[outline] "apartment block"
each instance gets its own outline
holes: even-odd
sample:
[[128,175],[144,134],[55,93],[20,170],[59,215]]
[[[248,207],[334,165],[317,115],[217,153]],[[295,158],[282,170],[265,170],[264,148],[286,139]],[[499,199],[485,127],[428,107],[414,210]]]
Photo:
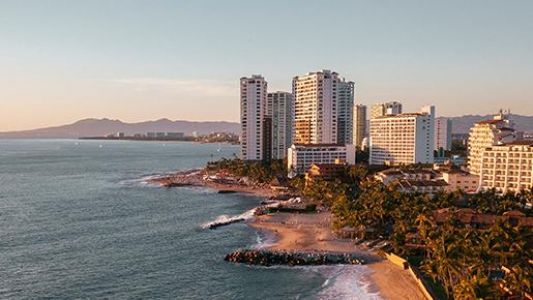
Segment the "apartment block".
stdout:
[[366,135],[367,119],[367,107],[364,105],[354,105],[354,116],[353,143],[358,147],[362,147],[362,142]]
[[291,93],[278,91],[276,92],[268,93],[267,102],[267,109],[266,114],[271,117],[272,126],[271,131],[271,147],[272,159],[278,160],[286,157],[288,149],[292,143],[292,120],[293,98]]
[[370,154],[369,163],[373,165],[406,165],[418,163],[433,163],[434,131],[434,122],[435,110],[434,106],[427,106],[422,108],[421,113],[406,113],[377,117],[370,120]]
[[449,118],[440,117],[435,119],[435,124],[434,135],[435,133],[434,142],[435,145],[433,149],[438,150],[442,149],[447,151],[451,150],[452,144],[452,122]]
[[256,161],[265,159],[268,153],[265,152],[264,137],[264,129],[266,111],[267,95],[267,83],[261,75],[254,75],[250,77],[242,77],[240,80],[241,134],[241,152],[243,160],[251,160]]
[[481,155],[480,176],[481,189],[485,190],[493,188],[502,193],[511,192],[517,192],[521,190],[531,189],[533,186],[533,141],[516,141],[502,145],[496,145],[485,148]]
[[476,123],[470,130],[468,141],[468,166],[470,173],[477,175],[480,174],[482,154],[485,149],[494,145],[500,145],[512,142],[516,140],[516,134],[513,128],[513,123],[501,112],[491,120],[487,120]]
[[352,138],[353,117],[352,113],[353,106],[354,84],[351,82],[347,82],[336,73],[329,70],[323,70],[294,77],[293,81],[294,112],[293,131],[293,143],[302,144],[335,144],[349,142]]

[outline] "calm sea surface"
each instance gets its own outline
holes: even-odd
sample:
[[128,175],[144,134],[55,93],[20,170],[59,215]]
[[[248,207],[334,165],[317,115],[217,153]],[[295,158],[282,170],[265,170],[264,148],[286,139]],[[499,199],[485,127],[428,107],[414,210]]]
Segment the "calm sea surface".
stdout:
[[261,200],[255,197],[233,194],[222,195],[204,188],[181,188],[165,189],[144,184],[142,179],[155,174],[201,167],[208,161],[222,157],[232,157],[238,150],[237,146],[151,142],[55,140],[0,140],[0,298],[20,299],[25,298],[114,298],[236,299],[378,299],[367,279],[368,269],[363,266],[345,266],[292,268],[286,267],[269,268],[230,264],[222,261],[225,254],[240,247],[256,246],[264,242],[265,237],[245,224],[235,224],[215,230],[203,230],[200,225],[223,215],[237,215],[257,205]]

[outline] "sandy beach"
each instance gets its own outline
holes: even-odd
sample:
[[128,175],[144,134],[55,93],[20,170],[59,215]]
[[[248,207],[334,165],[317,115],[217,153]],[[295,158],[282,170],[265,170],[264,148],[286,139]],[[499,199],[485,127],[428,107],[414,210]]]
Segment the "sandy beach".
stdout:
[[255,219],[250,225],[259,230],[267,230],[276,234],[278,239],[270,248],[274,250],[287,251],[319,251],[353,253],[365,254],[367,264],[372,270],[371,278],[378,288],[383,297],[389,299],[426,299],[418,287],[415,281],[406,270],[404,270],[377,255],[370,252],[360,246],[355,245],[352,240],[336,238],[333,234],[331,228],[331,213],[326,213],[308,214],[276,213],[276,214],[260,216]]
[[[266,230],[275,234],[277,239],[269,248],[273,250],[286,251],[294,251],[342,253],[355,253],[364,259],[368,267],[373,271],[371,275],[372,280],[379,290],[383,298],[390,299],[426,299],[409,273],[385,259],[359,245],[355,245],[354,240],[337,238],[332,231],[331,213],[326,212],[312,214],[280,213],[258,216],[249,224],[259,230]],[[150,182],[166,187],[181,186],[198,186],[207,187],[219,191],[232,191],[267,198],[273,196],[272,190],[268,187],[261,187],[236,184],[218,183],[203,180],[202,170],[191,170],[149,180]]]

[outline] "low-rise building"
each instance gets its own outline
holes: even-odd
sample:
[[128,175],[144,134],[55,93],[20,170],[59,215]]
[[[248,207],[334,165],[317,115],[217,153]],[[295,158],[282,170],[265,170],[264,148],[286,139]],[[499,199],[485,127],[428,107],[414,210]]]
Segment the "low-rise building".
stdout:
[[452,169],[441,172],[443,180],[447,183],[447,187],[445,189],[446,192],[452,192],[457,190],[461,190],[468,193],[474,193],[478,190],[479,184],[479,176],[472,174],[462,170],[456,169]]
[[385,184],[389,184],[394,181],[402,179],[417,180],[430,180],[436,177],[437,173],[435,171],[426,169],[420,169],[416,170],[414,169],[410,170],[394,169],[387,169],[376,174],[375,178]]
[[336,163],[324,164],[315,164],[314,162],[306,173],[306,182],[311,182],[317,179],[328,181],[339,177],[342,173],[342,172],[346,170],[346,165],[338,161]]
[[486,190],[493,188],[502,193],[511,192],[517,192],[521,190],[530,189],[533,187],[533,141],[515,141],[517,142],[508,143],[504,145],[498,145],[485,148],[481,157],[480,180],[481,189]]
[[399,187],[402,192],[411,193],[416,193],[433,194],[445,191],[447,184],[443,179],[420,180],[412,179],[402,179],[398,181]]
[[355,164],[355,145],[320,144],[293,144],[288,150],[287,161],[289,173],[290,176],[294,176],[303,174],[310,168],[312,164],[332,164],[338,161],[351,165]]

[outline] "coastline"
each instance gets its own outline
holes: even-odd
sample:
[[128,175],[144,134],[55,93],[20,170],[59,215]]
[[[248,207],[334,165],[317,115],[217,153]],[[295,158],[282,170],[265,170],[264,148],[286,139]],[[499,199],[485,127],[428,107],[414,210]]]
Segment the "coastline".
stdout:
[[[386,299],[426,299],[420,290],[417,284],[407,271],[400,268],[362,245],[356,245],[353,240],[336,237],[332,231],[331,222],[332,214],[328,212],[314,213],[296,213],[279,212],[257,216],[245,223],[259,231],[267,232],[274,236],[271,242],[264,246],[264,249],[283,252],[311,252],[334,253],[345,253],[356,254],[365,260],[365,264],[370,270],[369,278],[379,292],[380,296]],[[169,188],[183,186],[194,186],[210,188],[219,192],[228,191],[245,194],[267,199],[275,195],[269,187],[261,187],[231,183],[221,183],[206,181],[203,176],[204,169],[195,169],[148,179],[147,182]]]
[[363,246],[355,245],[352,240],[335,237],[331,229],[331,213],[304,214],[284,213],[275,213],[277,214],[259,216],[249,223],[252,227],[262,231],[267,231],[275,234],[276,240],[265,248],[277,251],[347,253],[355,253],[365,257],[366,265],[371,271],[369,278],[378,290],[380,295],[386,299],[426,299],[409,273],[373,252]]

